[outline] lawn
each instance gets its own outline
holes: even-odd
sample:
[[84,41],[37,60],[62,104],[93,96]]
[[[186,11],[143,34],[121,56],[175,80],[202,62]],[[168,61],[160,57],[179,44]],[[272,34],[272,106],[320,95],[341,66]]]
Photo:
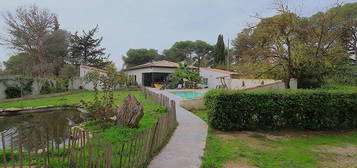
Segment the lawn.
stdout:
[[[108,138],[112,143],[117,143],[124,142],[135,136],[136,134],[153,125],[165,110],[165,108],[160,106],[154,102],[151,98],[147,97],[140,91],[115,91],[115,104],[121,104],[126,96],[129,94],[133,94],[144,107],[144,115],[139,124],[139,128],[129,128],[120,126],[112,125],[105,129],[100,129],[95,121],[88,121],[86,125],[86,129],[96,133],[100,134],[104,137]],[[59,106],[64,105],[75,105],[79,104],[81,100],[88,101],[93,100],[93,96],[94,92],[88,91],[77,93],[68,95],[51,97],[45,98],[39,98],[8,102],[4,103],[0,103],[0,108],[9,108],[14,107],[18,108],[25,107],[35,107],[49,105]]]
[[[311,131],[285,130],[270,132],[244,131],[228,132],[222,132],[210,128],[209,131],[202,167],[207,168],[233,167],[256,168],[316,168],[355,168],[357,164],[357,131]],[[192,112],[198,116],[207,121],[207,112],[204,110]]]

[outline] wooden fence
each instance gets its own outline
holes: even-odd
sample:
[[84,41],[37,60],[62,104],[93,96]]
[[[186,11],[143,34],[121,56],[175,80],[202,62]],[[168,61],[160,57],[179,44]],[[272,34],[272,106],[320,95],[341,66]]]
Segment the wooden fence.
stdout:
[[[28,168],[43,167],[57,167],[110,168],[129,168],[146,167],[150,161],[160,150],[167,142],[177,125],[176,114],[176,106],[174,101],[163,95],[154,93],[144,88],[143,91],[147,97],[148,95],[159,104],[167,108],[167,113],[163,114],[152,127],[146,129],[127,142],[120,144],[111,143],[107,138],[93,135],[79,128],[72,128],[67,131],[51,131],[44,129],[38,132],[33,132],[26,135],[18,135],[15,137],[11,135],[5,135],[5,133],[1,133],[1,142],[2,144],[0,154],[0,167],[24,167]],[[9,142],[6,147],[6,141]],[[31,138],[31,142],[27,140]]]

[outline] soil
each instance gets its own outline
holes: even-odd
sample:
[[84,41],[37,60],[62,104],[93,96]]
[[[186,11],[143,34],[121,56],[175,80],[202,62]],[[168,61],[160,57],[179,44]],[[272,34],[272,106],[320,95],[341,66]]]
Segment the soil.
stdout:
[[323,153],[323,154],[320,160],[321,165],[320,168],[357,168],[357,146],[355,145],[350,144],[346,144],[342,146],[320,146],[316,148],[316,151]]

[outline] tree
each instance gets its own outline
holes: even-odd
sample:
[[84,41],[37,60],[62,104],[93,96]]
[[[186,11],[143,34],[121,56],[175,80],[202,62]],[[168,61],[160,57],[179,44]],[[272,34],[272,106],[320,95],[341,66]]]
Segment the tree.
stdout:
[[199,72],[195,71],[191,68],[188,67],[187,64],[183,64],[179,63],[179,67],[175,72],[170,75],[170,79],[171,81],[169,85],[169,88],[176,88],[179,83],[183,81],[184,81],[184,83],[186,88],[196,88],[198,83],[199,85],[201,82],[201,78],[199,74]]
[[[111,64],[106,65],[105,70],[107,71],[105,75],[101,74],[97,71],[92,71],[86,74],[85,79],[86,82],[92,82],[94,86],[94,100],[90,102],[81,101],[86,107],[90,112],[90,117],[95,120],[99,120],[99,123],[102,128],[106,128],[109,124],[114,122],[112,118],[115,113],[115,106],[114,101],[115,103],[114,91],[118,85],[122,84],[125,80],[127,76],[123,76],[122,77],[123,73],[117,71],[114,64],[110,63]],[[102,89],[101,94],[99,94],[99,87]]]
[[96,27],[86,32],[84,30],[82,35],[79,35],[78,32],[71,36],[70,40],[69,53],[69,57],[68,61],[72,63],[72,64],[81,65],[79,64],[91,66],[99,68],[103,68],[108,64],[107,60],[109,56],[106,55],[105,51],[106,49],[101,47],[101,43],[103,39],[103,37],[98,38],[94,38],[99,29],[98,24]]
[[[326,78],[332,78],[337,75],[338,76],[348,68],[350,63],[348,52],[344,46],[340,39],[341,39],[345,26],[341,21],[338,12],[329,11],[327,12],[320,12],[316,14],[309,18],[304,19],[306,33],[306,37],[302,44],[304,48],[300,50],[300,58],[305,58],[304,64],[309,66],[299,66],[299,70],[296,75],[298,79],[301,78],[305,78],[306,76],[310,76],[310,78],[317,79],[322,83],[326,82]],[[337,4],[338,8],[340,8],[340,4]],[[303,55],[311,56],[309,57],[303,56]]]
[[193,62],[192,59],[193,52],[195,47],[193,41],[179,41],[181,42],[176,42],[170,49],[164,50],[164,55],[171,61],[178,62],[185,61],[189,64]]
[[53,31],[58,31],[60,27],[60,26],[57,16],[54,16],[54,22]]
[[327,14],[336,15],[335,24],[339,24],[339,25],[343,26],[342,31],[340,37],[339,35],[340,40],[344,46],[349,52],[351,55],[355,55],[357,52],[357,3],[349,3],[344,5],[329,9],[326,13]]
[[48,72],[46,68],[46,61],[45,57],[46,53],[44,40],[48,35],[51,30],[54,26],[55,15],[47,10],[41,9],[34,5],[27,7],[21,7],[17,8],[15,14],[8,12],[4,15],[4,19],[7,26],[7,30],[8,36],[1,38],[2,42],[17,53],[26,53],[27,56],[31,56],[37,62],[36,67],[33,71],[34,74],[39,75],[44,75]]
[[297,34],[299,34],[300,28],[300,22],[299,17],[289,11],[281,11],[281,14],[274,16],[270,18],[263,19],[257,26],[255,32],[255,38],[260,39],[259,42],[264,49],[264,60],[272,63],[274,67],[280,67],[284,70],[282,75],[286,88],[290,88],[290,79],[293,78],[293,59],[292,52],[293,48],[298,42]]
[[48,72],[54,74],[54,75],[58,75],[61,68],[65,65],[65,61],[68,55],[69,41],[69,39],[71,35],[70,33],[64,30],[59,29],[57,30],[52,32],[45,38],[44,43],[45,50],[46,54],[45,55],[47,68]]
[[211,57],[213,50],[213,46],[205,42],[200,40],[195,40],[197,41],[184,41],[176,42],[170,49],[164,50],[164,54],[168,60],[172,61],[177,62],[185,61],[188,65],[203,66],[201,65],[208,66],[212,61]]
[[204,66],[202,67],[207,67],[211,65],[213,60],[212,59],[212,55],[214,48],[213,46],[203,41],[199,40],[197,40],[196,42],[195,40],[194,48],[195,56],[193,57],[194,63],[195,66],[199,67]]
[[63,78],[67,78],[71,79],[77,76],[79,76],[79,70],[78,66],[71,64],[66,64],[60,69],[59,74],[59,76]]
[[129,49],[125,57],[123,57],[124,64],[125,64],[127,68],[138,65],[150,62],[159,57],[158,51],[154,49]]
[[214,53],[214,60],[215,66],[220,65],[224,65],[225,63],[225,47],[223,35],[220,34],[218,37],[217,42],[215,46]]
[[[254,27],[247,29],[240,33],[234,43],[235,50],[240,60],[239,69],[247,68],[245,73],[252,74],[256,77],[260,77],[267,74],[276,78],[283,79],[286,88],[290,88],[290,78],[298,78],[299,84],[304,82],[305,79],[313,79],[320,84],[329,76],[344,71],[348,58],[344,49],[338,40],[340,35],[342,26],[336,22],[336,15],[331,13],[319,13],[309,18],[300,17],[288,10],[287,5],[281,4],[278,9],[279,14],[269,18],[261,18],[261,21]],[[251,65],[255,65],[254,69]]]
[[35,69],[32,69],[35,63],[33,60],[34,60],[33,56],[28,55],[25,53],[20,53],[20,54],[13,56],[11,56],[8,60],[3,62],[3,63],[5,67],[5,72],[10,74],[23,75],[30,75],[34,72],[31,72]]

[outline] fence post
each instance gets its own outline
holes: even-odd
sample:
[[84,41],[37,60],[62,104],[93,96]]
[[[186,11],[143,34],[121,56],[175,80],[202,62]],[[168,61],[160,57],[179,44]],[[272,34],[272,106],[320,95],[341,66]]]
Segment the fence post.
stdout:
[[154,151],[155,139],[156,136],[159,123],[159,121],[157,121],[155,125],[154,130],[152,137],[150,141],[150,155],[152,155]]
[[1,134],[2,145],[3,151],[3,155],[4,167],[6,168],[7,166],[6,152],[5,147],[5,141],[4,136],[5,138],[3,131]]

